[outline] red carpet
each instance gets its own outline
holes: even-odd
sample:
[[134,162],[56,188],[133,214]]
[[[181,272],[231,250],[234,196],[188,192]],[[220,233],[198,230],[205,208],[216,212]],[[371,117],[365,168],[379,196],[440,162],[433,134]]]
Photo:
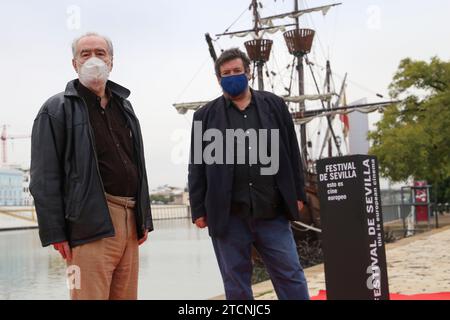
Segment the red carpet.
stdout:
[[[421,294],[410,295],[394,294],[390,294],[390,299],[393,300],[450,300],[450,292],[441,292],[443,293]],[[326,291],[324,290],[320,290],[318,295],[311,298],[311,300],[326,300]]]

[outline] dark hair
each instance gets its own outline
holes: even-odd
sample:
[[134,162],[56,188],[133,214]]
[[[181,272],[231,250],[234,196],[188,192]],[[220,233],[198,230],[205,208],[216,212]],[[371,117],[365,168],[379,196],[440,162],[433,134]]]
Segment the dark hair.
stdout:
[[245,69],[245,73],[250,71],[250,66],[251,62],[246,53],[245,53],[238,48],[232,48],[226,50],[222,52],[220,56],[215,62],[215,71],[217,76],[219,77],[221,76],[220,71],[220,67],[225,63],[232,60],[239,58],[242,60]]

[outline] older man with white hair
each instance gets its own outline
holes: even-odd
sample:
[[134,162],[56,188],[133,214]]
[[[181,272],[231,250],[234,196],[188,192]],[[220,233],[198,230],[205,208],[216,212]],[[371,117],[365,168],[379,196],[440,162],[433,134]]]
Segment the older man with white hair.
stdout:
[[148,232],[153,230],[142,137],[139,122],[128,99],[131,91],[107,79],[113,67],[113,44],[108,38],[95,33],[88,33],[73,41],[73,66],[79,78],[69,82],[64,91],[48,99],[41,108],[34,122],[32,136],[31,176],[30,189],[35,201],[42,246],[52,245],[67,262],[71,299],[137,299],[139,256],[138,246],[146,241]]

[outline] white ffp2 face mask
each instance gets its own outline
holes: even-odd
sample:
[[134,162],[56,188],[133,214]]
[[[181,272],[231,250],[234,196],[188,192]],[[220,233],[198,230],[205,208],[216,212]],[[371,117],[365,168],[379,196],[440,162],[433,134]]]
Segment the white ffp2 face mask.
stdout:
[[80,67],[78,71],[79,77],[80,82],[85,86],[89,88],[97,86],[100,84],[105,84],[109,78],[110,70],[107,64],[102,60],[96,57],[91,57],[83,63]]

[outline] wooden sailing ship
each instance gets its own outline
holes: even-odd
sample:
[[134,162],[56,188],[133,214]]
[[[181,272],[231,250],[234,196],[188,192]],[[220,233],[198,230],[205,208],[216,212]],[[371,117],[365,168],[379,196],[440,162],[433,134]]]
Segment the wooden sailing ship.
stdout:
[[[393,103],[392,101],[347,106],[343,98],[345,91],[347,76],[345,75],[339,93],[331,91],[331,78],[332,74],[330,61],[326,61],[325,90],[320,90],[316,77],[311,67],[313,63],[309,61],[308,56],[313,46],[316,31],[308,28],[300,28],[300,16],[316,12],[321,12],[325,15],[331,8],[341,5],[343,3],[336,3],[310,8],[299,9],[299,0],[293,0],[294,10],[276,15],[264,17],[260,16],[261,1],[252,0],[249,7],[253,16],[253,28],[239,31],[228,31],[216,35],[216,40],[224,36],[250,37],[254,38],[243,43],[250,59],[253,63],[253,79],[257,81],[259,90],[264,90],[264,75],[269,76],[269,71],[264,72],[264,68],[271,57],[273,41],[264,36],[281,31],[288,51],[292,57],[290,84],[282,96],[290,108],[293,119],[300,132],[300,147],[305,174],[306,190],[308,202],[301,213],[301,221],[292,223],[292,228],[297,239],[302,239],[312,234],[315,238],[320,231],[320,208],[318,196],[317,177],[315,169],[315,160],[308,153],[308,148],[311,144],[307,139],[307,132],[306,128],[309,122],[319,117],[324,117],[326,121],[326,132],[319,157],[342,156],[341,142],[333,126],[333,121],[336,116],[346,116],[349,112],[358,111],[367,113],[373,112]],[[196,110],[209,101],[198,101],[200,102],[178,103],[172,105],[182,114],[190,110]],[[312,94],[305,94],[305,68],[310,69],[316,92]],[[209,34],[205,34],[206,39],[211,57],[215,61],[217,57],[212,38]],[[319,100],[320,108],[306,109],[306,101]],[[292,88],[295,71],[298,81],[297,90]],[[273,23],[288,18],[292,19],[291,23],[277,24]],[[328,153],[324,155],[326,145]]]

